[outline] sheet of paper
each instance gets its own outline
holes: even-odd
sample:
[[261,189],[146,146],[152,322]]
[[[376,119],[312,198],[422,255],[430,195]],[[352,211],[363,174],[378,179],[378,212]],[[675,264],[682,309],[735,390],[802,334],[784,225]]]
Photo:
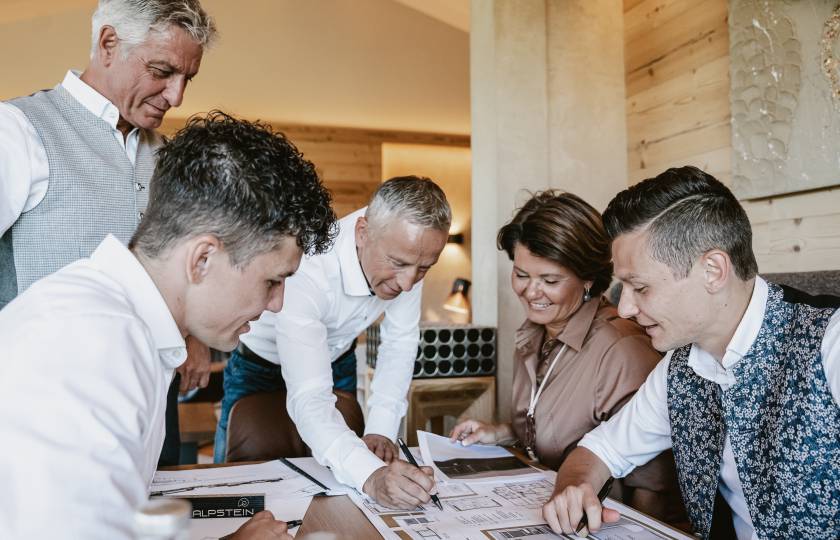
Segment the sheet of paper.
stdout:
[[432,466],[438,479],[453,481],[492,481],[504,478],[535,479],[542,477],[542,472],[525,464],[506,449],[498,446],[476,444],[464,447],[458,442],[453,443],[446,437],[418,430],[417,434],[423,461]]
[[[156,471],[150,490],[153,496],[170,496],[217,495],[251,493],[265,493],[265,508],[273,513],[276,518],[284,521],[303,519],[314,494],[323,493],[323,488],[279,460],[259,464],[172,471]],[[233,532],[246,522],[248,518],[225,518],[221,519],[191,519],[190,524],[190,539],[215,539]],[[289,532],[294,536],[297,528]]]
[[279,460],[275,460],[259,464],[172,471],[156,471],[150,490],[152,496],[161,495],[206,495],[236,493],[264,493],[268,496],[285,498],[308,497],[323,492],[323,488],[295,471]]
[[[247,518],[227,518],[223,519],[191,519],[189,534],[190,540],[215,540],[236,530],[247,521]],[[283,499],[267,497],[266,502],[266,509],[271,511],[276,518],[287,522],[293,520],[302,520],[312,500],[312,497],[301,497],[289,499]],[[295,528],[288,532],[294,537],[300,528]]]
[[330,496],[337,495],[345,495],[356,490],[337,481],[330,469],[318,463],[314,457],[303,457],[299,458],[288,458],[287,460],[311,476],[320,483],[327,487],[328,490],[326,494]]
[[[474,482],[437,482],[443,511],[430,504],[408,511],[388,509],[359,494],[352,494],[351,498],[385,539],[404,540],[408,538],[416,540],[509,540],[513,538],[532,540],[543,540],[576,537],[555,535],[541,517],[541,507],[553,491],[553,480],[544,476],[535,480],[513,480]],[[693,540],[693,538],[659,523],[621,504],[607,499],[606,505],[616,509],[622,514],[621,520],[604,528],[590,537],[599,540]]]

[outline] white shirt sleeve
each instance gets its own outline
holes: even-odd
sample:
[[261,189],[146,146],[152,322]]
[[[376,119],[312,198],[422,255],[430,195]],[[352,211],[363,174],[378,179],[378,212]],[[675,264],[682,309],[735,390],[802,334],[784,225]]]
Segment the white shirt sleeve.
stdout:
[[419,322],[421,310],[422,281],[409,291],[401,294],[385,309],[385,317],[381,325],[381,343],[378,350],[376,367],[371,385],[371,394],[368,405],[369,409],[365,432],[383,435],[392,440],[396,440],[401,420],[407,410],[407,395],[412,378],[419,338]]
[[667,405],[667,374],[671,356],[670,351],[657,365],[631,400],[614,416],[591,431],[582,438],[579,444],[596,454],[616,478],[622,478],[629,474],[635,467],[643,465],[671,446],[671,431]]
[[45,149],[35,129],[20,109],[12,105],[0,102],[0,237],[17,221],[21,214],[37,206],[46,195],[49,173],[49,168]]
[[318,462],[331,468],[337,480],[361,491],[366,480],[374,471],[385,465],[348,426],[335,406],[331,362],[327,342],[327,330],[322,321],[329,308],[327,293],[311,275],[301,273],[294,276],[295,287],[286,287],[283,310],[275,316],[276,344],[284,379],[287,387],[287,408],[302,438],[310,448]]
[[[672,353],[670,351],[651,373],[633,398],[613,417],[584,436],[579,444],[593,452],[608,466],[613,476],[620,478],[630,473],[635,467],[643,465],[663,450],[671,447],[671,432],[667,401],[667,373]],[[821,349],[824,370],[830,391],[836,403],[840,404],[840,309],[831,318],[824,334]]]
[[150,349],[148,333],[136,320],[99,316],[57,320],[47,317],[32,319],[33,323],[17,329],[15,337],[0,333],[0,441],[0,538],[130,539],[134,512],[147,498],[147,480],[143,472],[154,449],[144,449],[143,440],[148,432],[153,399],[157,398],[155,374],[141,359],[157,358],[157,352]]
[[836,403],[840,406],[840,308],[832,316],[825,331],[821,347],[821,352],[824,370],[826,376],[830,391]]

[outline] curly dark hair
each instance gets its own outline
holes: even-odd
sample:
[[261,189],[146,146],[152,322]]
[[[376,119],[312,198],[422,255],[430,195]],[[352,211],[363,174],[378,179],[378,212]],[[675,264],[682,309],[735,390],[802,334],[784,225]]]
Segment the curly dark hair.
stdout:
[[653,178],[647,179],[619,193],[608,205],[604,213],[604,223],[611,238],[646,227],[648,231],[648,245],[653,258],[667,265],[678,279],[686,278],[701,254],[713,249],[720,249],[729,255],[737,276],[744,281],[750,279],[757,274],[757,264],[752,247],[752,232],[748,216],[732,192],[722,183],[709,174],[695,167],[671,168]]
[[158,256],[179,239],[207,233],[217,235],[235,266],[242,267],[255,256],[276,248],[285,236],[293,236],[306,254],[317,254],[328,250],[337,234],[336,217],[331,207],[331,196],[318,177],[315,168],[282,133],[275,132],[265,124],[236,119],[220,111],[212,111],[205,116],[193,116],[177,135],[159,150],[157,164],[151,183],[147,211],[130,243],[148,257]]
[[597,210],[577,196],[570,193],[553,190],[545,190],[532,195],[531,199],[520,208],[513,219],[499,230],[497,238],[498,250],[504,250],[512,261],[516,244],[521,244],[535,255],[552,261],[570,270],[581,280],[592,281],[591,294],[597,296],[606,290],[611,280],[613,267],[611,261],[610,243],[600,215]]

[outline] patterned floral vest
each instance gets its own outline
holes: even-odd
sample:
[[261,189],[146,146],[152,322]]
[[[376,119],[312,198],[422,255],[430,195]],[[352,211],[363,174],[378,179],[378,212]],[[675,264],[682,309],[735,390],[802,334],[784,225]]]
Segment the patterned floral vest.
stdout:
[[680,488],[694,528],[704,538],[709,538],[713,507],[717,491],[725,434],[729,434],[739,476],[756,533],[760,539],[805,538],[840,538],[840,409],[832,397],[822,365],[820,349],[825,330],[831,316],[840,304],[840,298],[824,296],[812,297],[790,288],[770,284],[765,316],[757,338],[745,356],[734,368],[736,383],[725,392],[715,383],[697,375],[687,363],[690,345],[674,350],[668,372],[668,407]]

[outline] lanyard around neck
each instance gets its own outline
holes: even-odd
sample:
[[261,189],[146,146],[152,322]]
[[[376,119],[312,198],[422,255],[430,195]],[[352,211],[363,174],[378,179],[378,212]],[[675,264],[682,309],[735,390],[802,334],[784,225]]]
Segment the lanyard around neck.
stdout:
[[558,360],[567,348],[567,344],[564,343],[559,352],[555,355],[538,388],[536,390],[533,384],[531,386],[531,394],[529,406],[527,413],[527,415],[533,417],[536,405],[539,399],[553,369]]

